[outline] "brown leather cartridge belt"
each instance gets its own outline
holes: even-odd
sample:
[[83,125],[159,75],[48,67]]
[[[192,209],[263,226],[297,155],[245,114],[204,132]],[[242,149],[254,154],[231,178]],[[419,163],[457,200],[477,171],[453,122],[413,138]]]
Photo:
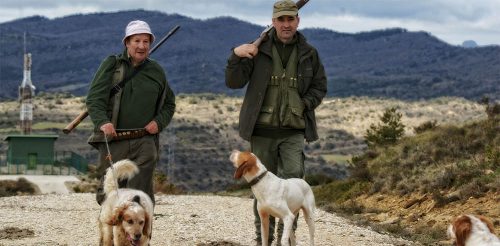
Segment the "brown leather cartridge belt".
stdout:
[[145,129],[139,129],[135,130],[121,130],[123,131],[117,130],[116,133],[117,131],[117,136],[112,138],[114,139],[112,140],[124,140],[140,138],[146,135],[150,135],[149,134]]

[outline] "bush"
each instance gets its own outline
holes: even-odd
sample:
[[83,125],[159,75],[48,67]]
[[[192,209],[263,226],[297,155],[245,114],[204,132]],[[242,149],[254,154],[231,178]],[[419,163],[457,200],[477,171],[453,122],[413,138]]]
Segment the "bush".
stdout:
[[351,160],[351,164],[349,168],[350,176],[352,179],[362,181],[370,181],[374,180],[368,168],[368,161],[369,157],[366,153],[365,155],[357,156],[353,156]]
[[418,126],[413,128],[414,132],[414,133],[419,134],[426,131],[433,129],[437,127],[437,121],[435,120],[433,121],[427,121],[423,123]]
[[397,112],[397,108],[393,107],[386,110],[380,118],[381,122],[377,125],[371,124],[369,129],[367,129],[365,136],[365,141],[369,147],[382,146],[390,145],[395,143],[403,136],[404,132],[404,125],[401,121],[402,113]]
[[24,178],[20,178],[16,181],[10,180],[1,180],[0,183],[0,197],[10,196],[14,196],[20,194],[18,193],[25,194],[34,194],[36,191],[35,186]]
[[494,120],[500,116],[500,104],[494,102],[491,104],[490,105],[490,100],[488,97],[484,97],[480,100],[480,104],[483,104],[485,107],[485,111],[487,115],[489,120]]
[[164,173],[157,171],[155,171],[153,179],[154,179],[154,187],[155,193],[160,192],[164,194],[180,194],[183,192],[173,184],[169,182],[167,177]]
[[315,196],[316,202],[319,204],[324,204],[335,203],[339,204],[357,196],[361,194],[367,193],[370,188],[370,182],[360,182],[349,179],[345,180],[335,181],[322,186],[318,186],[313,189]]
[[326,184],[331,182],[335,180],[334,179],[323,174],[310,174],[312,175],[307,175],[305,176],[305,180],[310,186],[314,186]]

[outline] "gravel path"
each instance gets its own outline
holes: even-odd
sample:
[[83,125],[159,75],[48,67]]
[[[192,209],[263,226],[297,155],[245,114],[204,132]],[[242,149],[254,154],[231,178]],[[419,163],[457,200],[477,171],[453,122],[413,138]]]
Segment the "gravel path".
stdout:
[[[0,232],[0,245],[98,245],[98,236],[97,219],[100,207],[95,203],[94,194],[54,194],[34,196],[20,196],[0,198]],[[151,245],[181,246],[210,245],[254,245],[254,231],[251,199],[234,197],[182,195],[178,196],[160,195],[156,197],[154,229]],[[316,245],[412,245],[412,243],[375,232],[369,229],[356,226],[351,224],[346,220],[333,214],[317,209],[316,214]],[[307,245],[308,239],[307,226],[301,217],[297,232],[298,245]],[[22,229],[13,234],[11,227]],[[20,238],[14,239],[14,234],[18,234]],[[35,232],[30,237],[30,232]],[[5,231],[10,228],[9,232]]]

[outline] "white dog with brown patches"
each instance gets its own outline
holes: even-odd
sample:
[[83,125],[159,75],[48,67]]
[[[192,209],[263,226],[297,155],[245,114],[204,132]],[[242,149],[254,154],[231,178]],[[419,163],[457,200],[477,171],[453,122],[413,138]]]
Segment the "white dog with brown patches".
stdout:
[[454,240],[456,246],[500,246],[500,240],[494,233],[494,229],[493,225],[487,218],[483,216],[465,215],[461,215],[455,219],[449,227],[447,233],[450,238]]
[[122,160],[113,164],[113,169],[108,168],[104,181],[104,190],[106,194],[106,198],[101,207],[99,218],[100,240],[100,245],[111,246],[141,246],[148,245],[151,238],[152,227],[153,205],[152,201],[148,195],[142,191],[128,188],[118,188],[117,184],[117,180],[128,178],[129,179],[134,175],[140,171],[135,163],[129,160]]
[[289,245],[289,238],[292,245],[295,245],[295,236],[292,229],[293,223],[300,210],[302,209],[304,217],[309,229],[310,239],[310,246],[314,245],[314,230],[315,232],[314,219],[315,201],[313,193],[310,187],[304,180],[296,178],[286,179],[282,179],[267,170],[258,158],[252,152],[242,152],[235,150],[231,154],[230,159],[236,169],[234,178],[238,179],[243,176],[246,181],[250,183],[252,192],[257,200],[257,208],[261,221],[262,245],[267,246],[269,235],[269,215],[282,219],[284,225],[284,229],[281,241],[282,246]]

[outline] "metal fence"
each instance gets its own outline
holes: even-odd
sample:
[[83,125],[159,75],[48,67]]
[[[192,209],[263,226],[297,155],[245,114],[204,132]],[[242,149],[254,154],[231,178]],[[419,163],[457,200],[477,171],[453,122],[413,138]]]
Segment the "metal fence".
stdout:
[[14,159],[10,164],[6,159],[6,155],[4,154],[0,155],[0,174],[14,174],[37,175],[73,175],[86,174],[88,170],[88,161],[81,156],[71,151],[64,151],[60,152],[56,152],[54,158],[49,160],[45,158],[37,158],[36,161],[22,164],[11,164],[16,163],[21,162]]

